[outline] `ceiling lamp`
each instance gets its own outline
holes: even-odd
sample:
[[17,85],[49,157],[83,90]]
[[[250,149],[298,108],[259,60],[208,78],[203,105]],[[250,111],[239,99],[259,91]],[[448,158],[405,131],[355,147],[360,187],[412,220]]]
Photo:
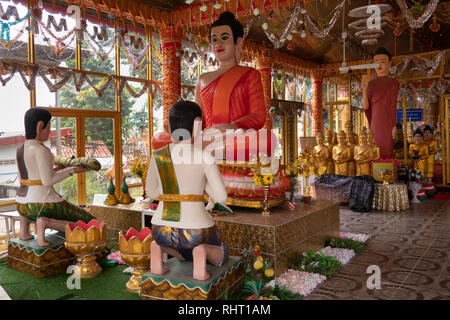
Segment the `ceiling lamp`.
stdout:
[[382,27],[386,26],[390,21],[387,17],[382,17],[381,15],[391,10],[393,8],[388,4],[374,4],[372,5],[369,1],[369,5],[364,6],[353,9],[348,13],[349,17],[361,18],[353,22],[348,25],[349,29],[355,31],[355,36],[363,41],[360,42],[364,45],[376,45],[378,41],[377,39],[383,36],[384,34]]

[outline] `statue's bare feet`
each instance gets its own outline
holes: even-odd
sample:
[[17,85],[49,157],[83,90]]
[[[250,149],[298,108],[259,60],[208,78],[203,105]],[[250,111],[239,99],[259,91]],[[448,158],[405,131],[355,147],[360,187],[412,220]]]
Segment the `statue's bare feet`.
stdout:
[[169,269],[168,267],[163,264],[158,265],[154,266],[152,264],[151,268],[151,272],[155,274],[162,274],[166,273]]
[[25,241],[34,239],[34,236],[28,233],[19,233],[19,239]]
[[51,245],[50,243],[44,240],[37,240],[38,245],[42,247],[46,247]]
[[206,272],[206,270],[203,272],[194,272],[193,277],[194,279],[204,281],[202,280],[207,280],[210,276],[208,272]]

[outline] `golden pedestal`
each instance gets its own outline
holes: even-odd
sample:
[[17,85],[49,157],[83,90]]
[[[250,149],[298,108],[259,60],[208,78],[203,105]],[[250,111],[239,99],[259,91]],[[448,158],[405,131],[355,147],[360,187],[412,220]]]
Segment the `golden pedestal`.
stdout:
[[261,247],[262,256],[274,266],[276,276],[281,275],[293,263],[298,262],[298,258],[307,250],[316,250],[323,247],[327,238],[339,237],[340,233],[339,212],[339,201],[316,200],[308,204],[297,202],[295,210],[289,210],[286,204],[272,209],[269,216],[262,216],[260,209],[236,208],[233,215],[218,216],[214,217],[216,226],[222,231],[229,245],[229,251],[231,255],[239,255],[242,251],[257,244]]
[[8,246],[8,266],[16,270],[34,275],[41,278],[64,272],[66,272],[67,268],[75,262],[75,257],[64,246],[64,233],[46,233],[46,240],[52,244],[48,247],[40,247],[37,243],[36,239],[24,241],[17,238],[10,240]]
[[168,262],[169,271],[162,275],[156,275],[149,272],[143,275],[140,294],[142,299],[151,300],[212,300],[223,299],[226,292],[230,296],[240,285],[244,278],[244,268],[242,260],[238,257],[230,256],[228,260],[220,268],[207,263],[207,270],[211,277],[205,281],[193,280],[192,275],[193,265],[192,261],[180,261],[174,258]]

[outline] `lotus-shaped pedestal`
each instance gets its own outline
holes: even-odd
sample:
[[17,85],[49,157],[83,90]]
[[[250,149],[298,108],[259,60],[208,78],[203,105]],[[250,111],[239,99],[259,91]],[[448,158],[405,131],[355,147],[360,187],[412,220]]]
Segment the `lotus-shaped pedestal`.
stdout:
[[124,262],[133,268],[133,273],[126,285],[127,291],[135,293],[138,293],[140,289],[140,284],[142,279],[142,275],[150,269],[150,247],[152,240],[151,230],[147,227],[138,232],[133,228],[130,228],[127,233],[123,232],[119,232],[119,245],[120,255]]
[[79,274],[80,278],[89,278],[94,277],[101,273],[101,268],[96,261],[96,253],[101,252],[105,247],[107,243],[106,236],[106,226],[103,221],[99,224],[94,218],[87,224],[80,220],[74,224],[72,223],[66,224],[65,229],[66,242],[65,243],[66,248],[73,254],[77,256],[77,265],[73,272]]

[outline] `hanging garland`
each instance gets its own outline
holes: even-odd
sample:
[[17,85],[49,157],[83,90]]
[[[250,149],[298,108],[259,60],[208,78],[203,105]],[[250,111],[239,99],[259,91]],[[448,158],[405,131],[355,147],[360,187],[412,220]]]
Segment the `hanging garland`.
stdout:
[[[8,38],[11,36],[8,34],[7,35],[7,39],[5,40],[4,41],[2,37],[0,37],[0,44],[4,47],[8,49],[11,48],[22,35],[24,33],[27,22],[25,21],[24,23],[15,37],[12,39]],[[10,30],[7,32],[10,33]]]
[[417,18],[412,15],[410,10],[407,6],[404,0],[396,0],[396,1],[400,8],[410,27],[413,29],[421,28],[428,20],[434,12],[439,2],[439,0],[431,0],[424,10],[423,9],[423,14],[419,17]]
[[10,41],[10,27],[20,23],[27,19],[30,15],[30,13],[27,13],[25,16],[16,21],[10,22],[4,22],[0,21],[1,26],[0,29],[0,40],[3,40],[5,43],[9,43]]

